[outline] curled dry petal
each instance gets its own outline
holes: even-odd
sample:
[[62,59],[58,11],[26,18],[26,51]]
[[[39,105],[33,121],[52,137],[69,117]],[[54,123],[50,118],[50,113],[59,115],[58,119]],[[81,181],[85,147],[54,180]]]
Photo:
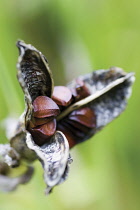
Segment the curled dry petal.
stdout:
[[72,94],[70,90],[71,89],[66,88],[68,87],[62,86],[55,86],[54,89],[52,96],[52,98],[58,105],[63,106],[68,106],[71,102],[72,98]]
[[60,111],[59,112],[59,108],[55,102],[50,98],[46,96],[39,96],[34,100],[33,105],[33,116],[37,118],[44,118],[49,117],[56,116],[58,115]]

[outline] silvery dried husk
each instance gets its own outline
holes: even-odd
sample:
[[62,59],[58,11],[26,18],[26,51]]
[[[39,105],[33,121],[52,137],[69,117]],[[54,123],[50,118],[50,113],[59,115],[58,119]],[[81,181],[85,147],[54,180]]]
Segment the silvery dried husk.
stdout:
[[[48,142],[41,146],[37,145],[27,129],[28,124],[31,120],[33,112],[33,101],[38,96],[46,96],[51,97],[53,90],[53,80],[51,72],[46,59],[42,53],[32,46],[20,41],[16,43],[20,53],[17,66],[18,72],[18,79],[25,96],[25,103],[26,107],[24,112],[21,116],[17,127],[14,134],[10,140],[10,145],[4,146],[0,150],[1,161],[9,166],[7,167],[18,166],[26,161],[27,167],[28,169],[23,176],[14,178],[12,182],[11,179],[6,172],[0,176],[0,180],[1,190],[6,191],[15,189],[18,184],[22,184],[28,182],[32,175],[33,171],[28,165],[33,161],[37,159],[41,162],[44,170],[44,179],[47,186],[46,193],[48,194],[54,186],[59,184],[67,178],[69,166],[72,160],[69,153],[69,144],[65,135],[58,130]],[[131,92],[131,86],[134,80],[134,73],[126,73],[120,68],[113,67],[108,70],[99,70],[92,73],[81,76],[78,79],[82,80],[90,94],[85,98],[75,103],[64,109],[57,118],[57,124],[61,123],[65,121],[71,112],[82,107],[89,107],[94,110],[96,118],[96,126],[89,131],[84,137],[75,143],[79,143],[89,138],[119,115],[125,108]],[[67,85],[70,89],[76,88],[77,78]],[[2,186],[2,183],[12,183],[8,188],[6,184]],[[12,151],[13,157],[9,152],[10,149]],[[11,159],[8,163],[7,160]],[[69,130],[69,127],[65,128]],[[5,148],[8,147],[8,150]]]

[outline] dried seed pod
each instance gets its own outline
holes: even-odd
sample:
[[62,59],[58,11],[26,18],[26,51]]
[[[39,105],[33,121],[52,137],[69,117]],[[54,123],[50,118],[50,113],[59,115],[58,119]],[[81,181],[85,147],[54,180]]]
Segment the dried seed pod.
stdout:
[[[68,171],[68,165],[70,161],[69,154],[69,145],[72,147],[77,144],[88,139],[119,115],[126,108],[127,99],[130,95],[131,90],[131,86],[134,80],[134,73],[125,73],[122,69],[114,67],[108,70],[99,70],[89,74],[81,76],[72,81],[67,87],[72,91],[72,102],[68,93],[64,96],[64,101],[67,106],[63,107],[62,112],[57,117],[57,129],[61,130],[62,132],[55,131],[55,120],[48,121],[47,118],[54,117],[59,113],[57,108],[53,110],[52,103],[50,106],[50,112],[46,106],[42,107],[42,103],[39,103],[36,112],[38,111],[38,116],[33,115],[33,101],[39,96],[52,98],[53,80],[46,60],[40,52],[32,46],[19,41],[17,45],[20,51],[19,60],[17,65],[18,69],[18,78],[25,95],[26,109],[24,113],[20,119],[20,123],[16,132],[10,143],[13,148],[20,154],[19,157],[30,162],[38,158],[44,169],[44,178],[47,185],[47,193],[49,193],[53,187],[66,179]],[[62,104],[63,95],[60,95],[54,94],[57,99],[58,103]],[[10,155],[11,164],[13,165],[13,159]],[[0,187],[3,182],[0,176]],[[16,185],[22,182],[19,180]]]
[[72,94],[71,92],[67,87],[63,86],[55,86],[54,89],[52,96],[52,98],[58,105],[63,106],[68,106],[71,102],[72,98]]
[[33,105],[33,116],[37,118],[44,118],[49,117],[56,116],[58,115],[60,111],[59,112],[59,108],[55,102],[50,98],[46,96],[39,96],[34,100]]
[[56,129],[56,119],[54,119],[49,122],[43,125],[39,126],[36,127],[31,129],[31,128],[28,129],[31,134],[33,138],[35,143],[38,145],[42,145],[55,133]]

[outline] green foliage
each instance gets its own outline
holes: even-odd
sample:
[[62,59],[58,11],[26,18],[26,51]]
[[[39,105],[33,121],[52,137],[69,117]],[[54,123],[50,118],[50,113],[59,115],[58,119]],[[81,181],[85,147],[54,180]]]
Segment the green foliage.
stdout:
[[[56,85],[63,85],[77,75],[90,72],[94,69],[108,68],[111,66],[117,66],[121,67],[127,71],[132,71],[136,72],[136,83],[134,84],[133,93],[126,110],[122,115],[103,130],[92,139],[78,146],[71,151],[74,158],[68,180],[63,184],[56,188],[53,193],[48,197],[44,197],[43,192],[44,186],[41,167],[39,163],[35,163],[36,168],[36,172],[32,181],[27,186],[20,186],[18,190],[12,193],[0,195],[0,209],[4,210],[21,209],[31,209],[35,210],[54,209],[68,210],[72,209],[79,210],[136,210],[140,209],[140,203],[139,199],[140,195],[140,156],[139,107],[140,105],[138,84],[140,83],[139,66],[140,20],[139,8],[140,4],[138,0],[129,1],[125,0],[118,0],[114,1],[108,0],[83,0],[79,1],[61,0],[48,0],[44,1],[34,0],[14,0],[12,1],[4,0],[0,2],[1,13],[0,11],[0,121],[9,116],[19,116],[22,112],[24,108],[24,104],[23,95],[16,78],[16,64],[18,53],[15,44],[17,39],[22,39],[27,43],[31,43],[43,52],[48,59],[51,67]],[[6,142],[4,131],[0,128],[0,142]]]

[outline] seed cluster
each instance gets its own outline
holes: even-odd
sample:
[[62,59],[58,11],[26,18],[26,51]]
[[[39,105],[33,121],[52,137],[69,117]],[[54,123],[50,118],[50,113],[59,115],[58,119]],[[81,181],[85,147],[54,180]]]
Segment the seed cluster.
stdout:
[[61,120],[57,122],[56,117],[69,106],[75,102],[80,100],[88,96],[89,94],[88,90],[84,84],[83,80],[78,80],[76,86],[71,89],[67,87],[63,86],[55,86],[53,91],[52,98],[45,96],[38,96],[33,102],[33,107],[34,109],[32,118],[28,126],[28,129],[32,136],[36,144],[42,145],[51,138],[54,134],[57,129],[63,132],[68,140],[70,148],[78,143],[83,141],[86,139],[86,135],[90,130],[96,126],[96,119],[94,111],[88,107],[84,107],[73,111],[67,116]]

